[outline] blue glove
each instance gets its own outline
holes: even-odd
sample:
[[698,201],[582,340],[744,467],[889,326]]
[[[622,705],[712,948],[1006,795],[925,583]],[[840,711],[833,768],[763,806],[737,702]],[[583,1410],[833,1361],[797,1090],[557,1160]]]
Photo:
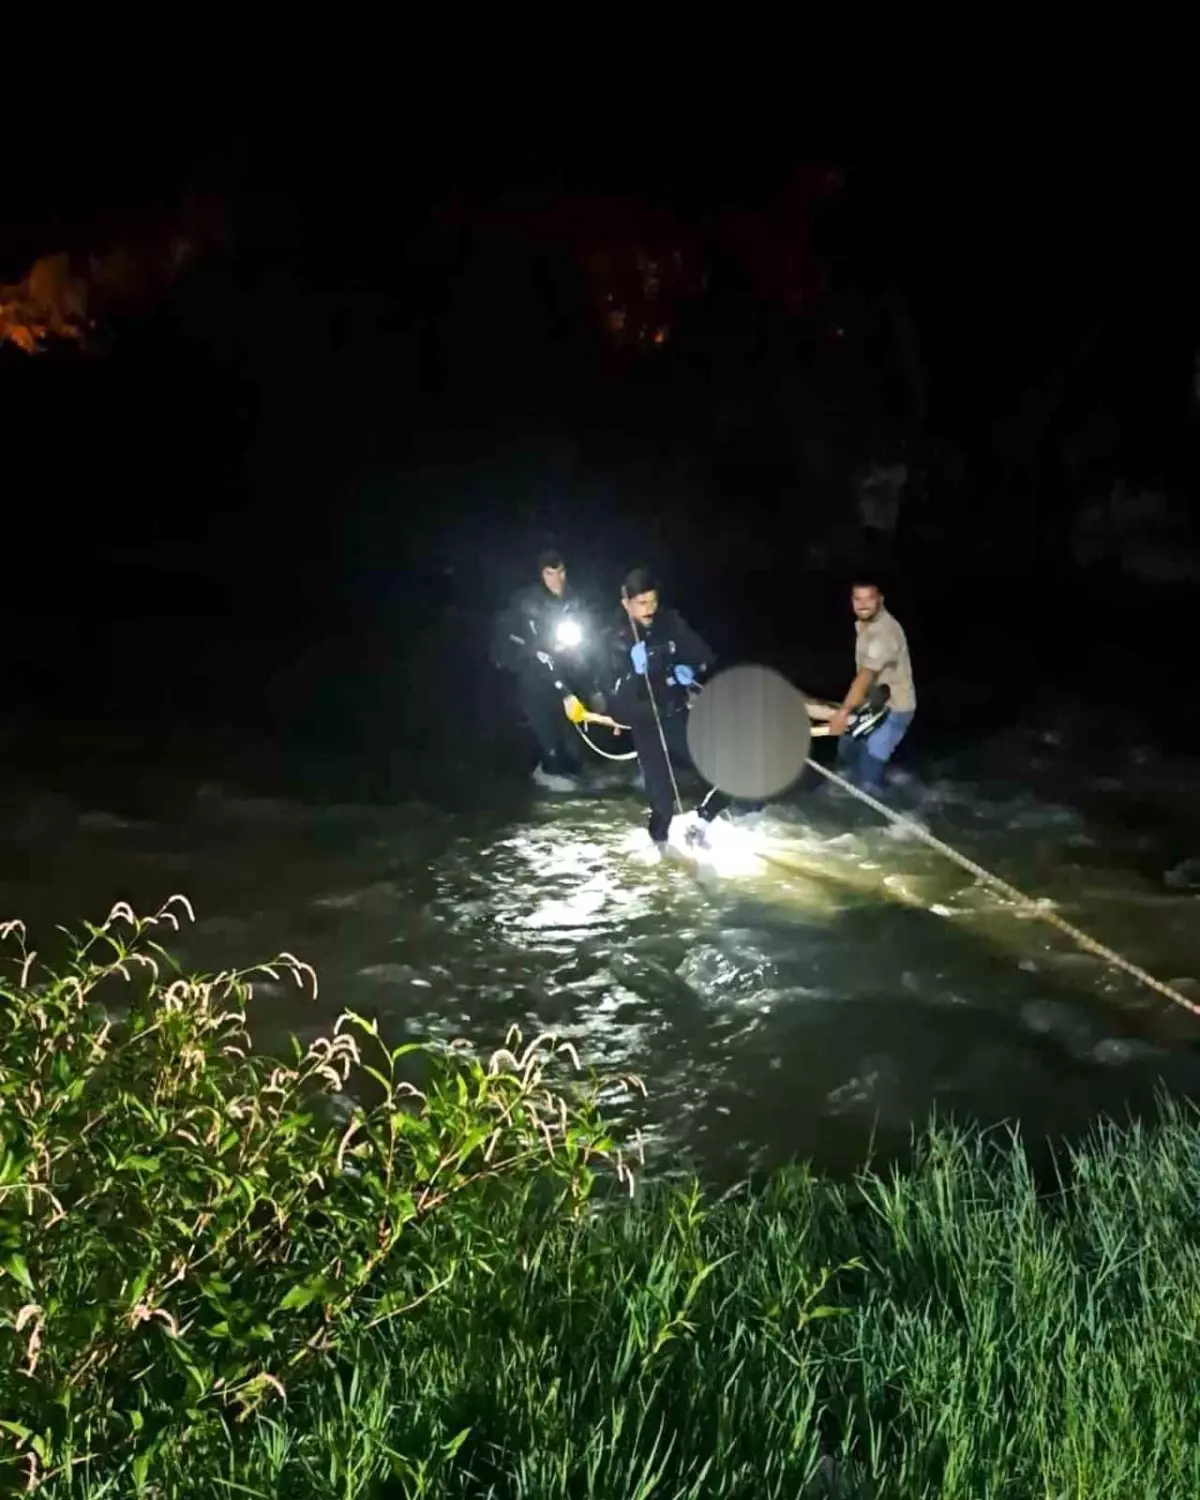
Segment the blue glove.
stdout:
[[645,675],[647,670],[647,650],[644,642],[640,641],[633,645],[630,651],[630,657],[637,675]]
[[696,675],[693,669],[688,665],[676,663],[673,668],[673,679],[679,686],[686,687],[693,685],[696,680]]

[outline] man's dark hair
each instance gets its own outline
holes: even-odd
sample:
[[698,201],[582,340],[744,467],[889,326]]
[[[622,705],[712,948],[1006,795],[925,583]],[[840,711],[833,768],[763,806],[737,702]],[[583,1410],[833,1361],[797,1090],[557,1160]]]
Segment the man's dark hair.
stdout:
[[643,566],[632,569],[626,576],[622,585],[623,596],[629,599],[657,590],[659,586],[657,579],[652,569]]
[[873,577],[865,576],[859,576],[854,578],[851,584],[851,589],[871,589],[880,594],[884,593],[881,586]]
[[543,550],[538,554],[537,563],[537,568],[539,575],[546,569],[556,569],[564,566],[562,554],[557,548],[550,547]]

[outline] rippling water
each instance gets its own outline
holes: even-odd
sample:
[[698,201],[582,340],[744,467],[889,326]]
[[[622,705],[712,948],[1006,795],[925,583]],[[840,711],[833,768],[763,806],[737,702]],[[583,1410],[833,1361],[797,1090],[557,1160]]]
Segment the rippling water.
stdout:
[[[624,1100],[626,1115],[645,1127],[653,1169],[673,1171],[691,1160],[724,1177],[800,1153],[836,1170],[858,1164],[873,1139],[883,1151],[901,1145],[934,1108],[987,1121],[1019,1117],[1032,1134],[1078,1130],[1094,1113],[1145,1107],[1159,1079],[1175,1092],[1200,1095],[1200,1067],[1190,1019],[981,888],[935,852],[846,799],[813,788],[739,824],[746,857],[727,875],[648,859],[639,801],[631,792],[522,806],[514,813],[449,813],[418,802],[381,808],[240,795],[232,785],[199,785],[136,818],[42,784],[10,793],[0,916],[25,915],[41,936],[52,923],[102,915],[118,897],[147,912],[176,890],[192,898],[199,922],[181,943],[185,959],[214,969],[291,950],[317,966],[322,986],[318,1004],[267,985],[258,997],[260,1035],[311,1034],[345,1006],[376,1014],[393,1036],[463,1036],[489,1049],[511,1024],[570,1037],[586,1064],[641,1075],[649,1098]],[[1159,838],[1026,791],[950,773],[902,781],[898,802],[935,832],[1159,974],[1199,991],[1200,862]]]

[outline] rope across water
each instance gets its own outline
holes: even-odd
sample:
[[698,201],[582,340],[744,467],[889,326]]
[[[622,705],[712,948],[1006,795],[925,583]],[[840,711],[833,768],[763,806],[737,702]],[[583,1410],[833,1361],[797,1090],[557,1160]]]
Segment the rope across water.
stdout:
[[[1191,1000],[1175,987],[1161,980],[1060,916],[1047,901],[1031,897],[941,840],[917,823],[851,783],[810,756],[804,763],[821,776],[875,811],[895,826],[903,827],[924,844],[947,858],[981,882],[1005,896],[1019,907],[1063,933],[1080,947],[1193,1015],[1200,1016],[1200,1002]],[[669,751],[652,688],[648,681],[651,705],[670,776],[677,811],[683,811]],[[604,751],[587,737],[585,725],[572,718],[576,728],[595,753],[608,760],[635,759],[636,752],[619,755]],[[636,622],[631,618],[635,640],[641,639]]]
[[951,860],[963,869],[1069,937],[1082,948],[1100,958],[1145,986],[1192,1013],[1200,1017],[1200,1004],[1188,998],[1174,987],[1156,978],[1147,971],[1059,916],[1045,901],[1030,897],[936,837],[912,819],[904,816],[810,757],[805,763],[823,777],[876,811],[892,823],[905,828],[925,844]]

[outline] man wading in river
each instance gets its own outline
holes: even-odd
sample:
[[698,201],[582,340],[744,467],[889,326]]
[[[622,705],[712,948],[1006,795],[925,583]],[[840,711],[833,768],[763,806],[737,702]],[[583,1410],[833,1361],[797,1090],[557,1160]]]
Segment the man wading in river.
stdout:
[[[649,569],[639,567],[629,573],[622,586],[622,608],[609,642],[612,658],[612,712],[618,722],[630,727],[650,806],[649,835],[660,852],[665,850],[672,817],[676,811],[677,772],[691,766],[686,731],[690,688],[697,685],[712,662],[712,650],[674,608],[660,606],[657,582]],[[705,823],[729,806],[730,798],[710,788],[697,810]]]
[[596,710],[604,707],[596,677],[597,643],[595,631],[578,598],[568,585],[566,564],[557,549],[544,551],[537,560],[540,581],[517,592],[496,622],[492,648],[494,665],[515,675],[521,710],[538,744],[541,759],[533,774],[534,782],[547,791],[568,793],[581,787],[581,770],[575,750],[576,736],[564,714],[564,697],[567,692],[590,701]]
[[[838,770],[852,785],[876,794],[883,788],[884,768],[909,729],[916,711],[916,699],[910,655],[904,630],[886,608],[883,594],[874,582],[857,582],[852,586],[851,599],[856,622],[856,674],[842,702],[829,719],[829,733],[840,736],[837,757]],[[858,709],[875,700],[886,701],[889,710],[869,733],[858,735],[847,732]]]

